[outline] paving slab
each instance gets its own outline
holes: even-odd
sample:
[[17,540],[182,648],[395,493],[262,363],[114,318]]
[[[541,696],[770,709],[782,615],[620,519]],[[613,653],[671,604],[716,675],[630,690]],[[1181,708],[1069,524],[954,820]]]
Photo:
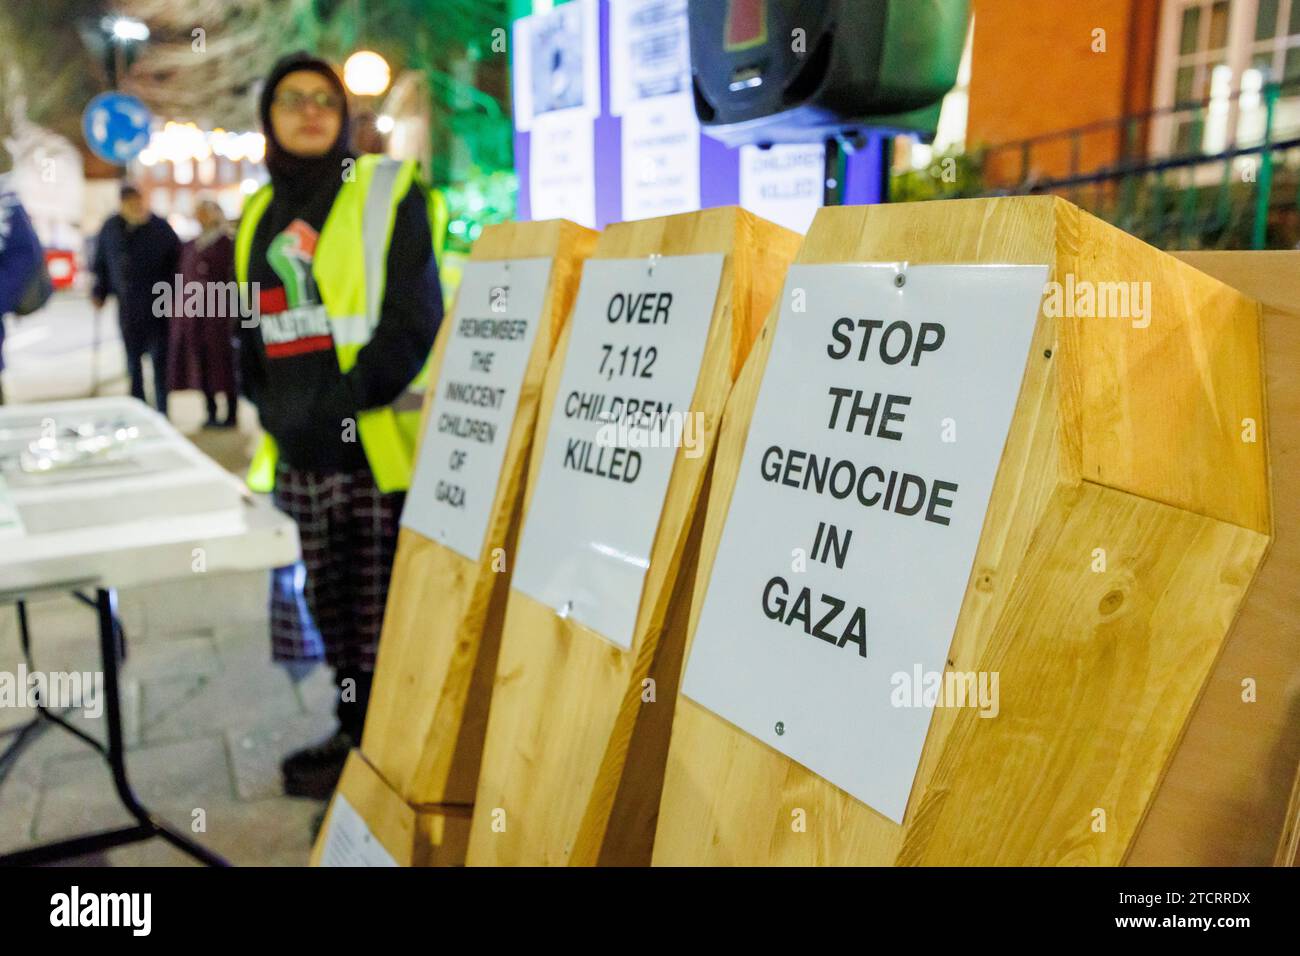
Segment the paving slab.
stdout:
[[302,714],[293,717],[263,720],[248,728],[227,731],[226,739],[229,756],[234,775],[235,790],[238,797],[245,800],[282,796],[281,762],[289,753],[322,740],[334,729],[334,720],[317,714]]
[[33,827],[40,799],[39,787],[27,780],[11,775],[0,784],[0,853],[7,853],[28,847],[34,842]]
[[[193,688],[173,687],[169,689],[178,695],[173,706],[155,711],[153,703],[146,705],[149,717],[142,729],[143,741],[148,744],[193,738],[204,734],[251,727],[264,720],[289,718],[301,714],[301,706],[288,677],[282,669],[266,663],[242,667],[231,661],[223,661],[223,668],[219,673],[194,678]],[[157,682],[146,682],[145,698],[153,700],[152,685]]]
[[186,676],[210,675],[219,671],[221,667],[211,629],[205,629],[161,641],[129,642],[127,659],[123,667],[123,673],[135,680],[145,680]]
[[[307,865],[312,845],[312,824],[326,805],[322,802],[281,797],[251,802],[213,802],[206,819],[204,832],[192,832],[186,815],[170,808],[159,808],[159,815],[205,847],[219,854],[234,866],[261,866],[298,867]],[[152,839],[101,853],[66,861],[69,866],[197,866],[197,862],[161,839]]]
[[[152,810],[163,806],[190,811],[233,798],[232,776],[223,740],[215,736],[141,748],[127,754],[127,771],[138,798]],[[113,790],[110,771],[103,760],[93,753],[47,760],[42,773],[43,796],[36,822],[36,835],[40,840],[55,839],[132,822]]]

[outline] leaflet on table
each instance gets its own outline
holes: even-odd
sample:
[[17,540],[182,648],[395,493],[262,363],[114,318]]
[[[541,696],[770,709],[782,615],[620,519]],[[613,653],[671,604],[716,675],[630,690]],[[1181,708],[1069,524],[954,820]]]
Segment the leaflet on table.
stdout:
[[4,477],[0,474],[0,538],[7,537],[14,537],[24,534],[23,524]]

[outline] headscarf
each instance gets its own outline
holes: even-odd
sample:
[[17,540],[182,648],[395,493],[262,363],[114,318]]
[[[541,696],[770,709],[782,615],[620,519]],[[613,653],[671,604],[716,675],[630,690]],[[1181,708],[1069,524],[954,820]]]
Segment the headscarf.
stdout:
[[[304,51],[300,51],[283,56],[274,66],[267,78],[261,93],[259,111],[266,142],[265,161],[276,197],[292,200],[312,195],[328,178],[337,183],[341,178],[341,165],[344,160],[355,155],[349,145],[349,121],[346,92],[338,75],[329,63]],[[289,152],[276,139],[271,121],[270,111],[276,88],[285,75],[303,70],[315,72],[326,78],[335,89],[341,104],[340,134],[329,151],[318,157],[304,157]]]

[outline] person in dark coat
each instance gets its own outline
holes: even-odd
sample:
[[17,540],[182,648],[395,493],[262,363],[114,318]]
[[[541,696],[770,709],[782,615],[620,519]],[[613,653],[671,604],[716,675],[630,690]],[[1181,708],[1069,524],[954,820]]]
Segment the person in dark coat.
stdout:
[[154,286],[165,282],[168,298],[172,295],[180,249],[180,240],[166,221],[150,212],[139,190],[127,184],[121,191],[121,211],[108,219],[102,228],[97,242],[93,270],[96,277],[92,296],[95,309],[101,308],[109,295],[117,296],[119,325],[126,354],[132,396],[145,401],[145,388],[142,358],[148,353],[153,369],[154,403],[160,412],[166,413],[167,343],[169,302],[160,302]]
[[[29,218],[16,195],[8,190],[4,181],[0,179],[0,373],[4,370],[3,352],[5,315],[19,310],[22,302],[41,261],[41,247]],[[4,404],[3,386],[0,384],[0,404]]]
[[[232,427],[236,425],[237,397],[234,343],[237,317],[224,308],[231,300],[223,291],[224,284],[234,280],[234,244],[223,211],[214,200],[200,201],[196,214],[202,230],[199,236],[183,245],[179,259],[180,293],[173,306],[169,342],[169,391],[200,390],[205,394],[207,412],[206,427]],[[217,420],[217,393],[224,394],[226,416]],[[194,287],[203,290],[201,295],[192,295]],[[207,314],[210,306],[215,307],[216,314]]]

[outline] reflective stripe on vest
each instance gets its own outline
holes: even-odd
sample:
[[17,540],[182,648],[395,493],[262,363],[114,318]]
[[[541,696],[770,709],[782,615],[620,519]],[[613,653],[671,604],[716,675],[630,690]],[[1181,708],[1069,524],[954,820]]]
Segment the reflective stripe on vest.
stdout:
[[[343,183],[318,237],[312,270],[329,320],[340,370],[346,373],[354,366],[360,349],[369,341],[379,320],[385,284],[386,262],[397,204],[413,184],[416,172],[414,161],[399,162],[373,154],[357,158],[354,180]],[[390,406],[360,412],[356,428],[378,488],[385,493],[409,488],[420,406],[416,402],[413,421],[406,393]],[[236,275],[241,284],[247,282],[249,258],[255,229],[272,196],[269,184],[249,198],[236,237]],[[266,433],[249,469],[248,484],[254,491],[272,490],[279,450],[271,436]],[[422,389],[427,379],[428,360],[410,387]]]
[[[386,261],[392,226],[391,197],[397,187],[402,165],[389,159],[380,163],[374,172],[367,191],[362,224],[362,245],[365,257],[366,301],[365,316],[370,324],[369,333],[378,323],[386,275]],[[407,168],[408,186],[411,169]]]
[[365,315],[349,315],[345,316],[330,316],[330,329],[337,350],[346,347],[353,346],[358,349],[368,343],[372,334],[372,327],[369,317]]

